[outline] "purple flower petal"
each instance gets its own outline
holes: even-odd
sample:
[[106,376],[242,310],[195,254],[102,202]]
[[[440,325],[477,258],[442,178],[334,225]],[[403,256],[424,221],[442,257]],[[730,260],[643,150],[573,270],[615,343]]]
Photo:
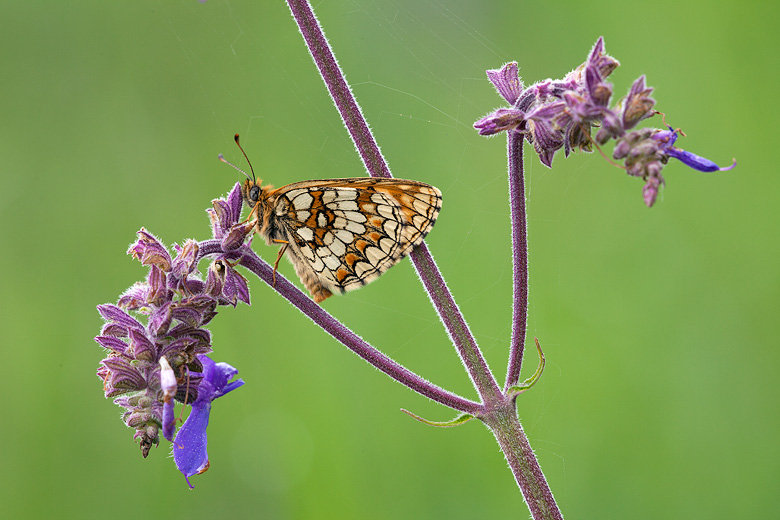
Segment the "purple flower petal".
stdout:
[[198,359],[203,365],[203,378],[198,387],[198,397],[192,405],[191,413],[176,435],[173,445],[173,457],[178,469],[183,473],[188,484],[192,488],[189,477],[207,471],[209,464],[207,449],[207,436],[206,432],[213,400],[243,385],[243,380],[228,381],[238,373],[237,369],[225,363],[216,363],[206,356],[199,355]]
[[724,171],[728,171],[736,166],[736,159],[729,167],[719,167],[717,164],[710,160],[687,151],[674,147],[670,147],[666,150],[666,154],[679,160],[688,166],[696,170],[704,172]]
[[144,303],[158,305],[169,299],[167,294],[166,275],[157,265],[151,265],[147,278],[147,283],[146,302]]
[[643,188],[643,198],[645,203],[648,207],[652,207],[658,195],[660,183],[659,179],[655,177],[650,177],[647,182]]
[[659,147],[660,151],[666,155],[677,159],[693,169],[704,172],[727,171],[737,166],[735,158],[730,166],[721,168],[717,164],[710,160],[692,153],[673,146],[678,137],[678,131],[669,127],[669,131],[659,131],[652,138],[660,142]]
[[106,397],[110,397],[124,393],[141,390],[147,387],[147,383],[142,373],[126,359],[119,357],[109,357],[101,361],[106,370],[97,372],[104,381],[104,389]]
[[217,259],[210,264],[207,275],[204,292],[210,296],[216,298],[221,296],[224,286],[224,273],[227,268],[225,261],[221,259]]
[[603,81],[598,71],[595,66],[588,66],[585,71],[585,84],[590,97],[591,102],[596,105],[602,107],[607,107],[612,94],[612,85]]
[[229,227],[225,225],[229,218],[230,210],[227,202],[222,199],[216,199],[211,201],[213,207],[206,210],[210,220],[212,228],[212,234],[215,239],[221,239]]
[[167,331],[171,324],[172,319],[171,308],[171,302],[165,302],[163,305],[155,309],[149,319],[149,328],[154,335],[161,336]]
[[473,126],[478,129],[480,135],[493,135],[499,132],[514,128],[521,124],[525,119],[525,112],[515,109],[499,109],[475,122]]
[[247,304],[249,304],[249,293],[248,284],[245,278],[240,273],[230,266],[227,266],[224,283],[223,295],[235,308],[238,300],[242,301]]
[[240,218],[241,210],[243,206],[243,197],[241,187],[241,183],[237,182],[226,199],[230,209],[229,220],[225,223],[229,226],[236,224]]
[[253,234],[256,223],[254,220],[232,226],[222,238],[223,251],[231,251],[239,248],[245,242],[247,238]]
[[170,255],[165,247],[155,236],[148,232],[143,228],[137,232],[139,240],[130,247],[127,252],[140,261],[144,265],[156,265],[165,272],[170,271],[172,261]]
[[231,227],[239,222],[243,202],[243,198],[241,190],[241,183],[237,183],[228,195],[226,199],[218,199],[212,200],[213,209],[208,209],[207,212],[211,221],[213,237],[216,239],[221,239]]
[[113,336],[98,336],[94,338],[97,343],[99,343],[101,347],[111,350],[114,354],[121,355],[125,355],[127,351],[128,346],[125,342],[118,338]]
[[131,329],[129,335],[132,357],[138,360],[149,361],[153,361],[157,353],[157,350],[155,346],[142,331]]
[[148,302],[149,286],[145,283],[136,282],[136,283],[125,291],[119,298],[117,304],[120,308],[131,310],[137,310],[147,306]]
[[605,47],[603,37],[599,37],[588,58],[587,63],[594,65],[598,71],[602,78],[606,78],[619,66],[619,62],[610,56],[604,53]]
[[539,154],[540,160],[545,166],[550,167],[554,156],[555,151],[563,147],[564,141],[560,131],[555,130],[548,120],[538,120],[533,122],[531,129],[533,140],[533,144],[536,151]]
[[172,261],[171,271],[174,277],[178,279],[186,279],[188,275],[192,273],[197,267],[196,260],[199,248],[197,242],[189,238],[184,244],[183,247],[176,246],[178,253],[177,257]]
[[160,367],[160,382],[164,400],[162,421],[164,437],[168,440],[172,440],[175,428],[174,399],[178,387],[175,374],[173,370],[164,355],[159,361]]
[[191,413],[177,433],[173,445],[173,456],[177,467],[184,475],[189,487],[194,488],[188,478],[207,470],[209,465],[207,450],[207,440],[206,429],[208,424],[211,407],[211,402],[197,404],[193,404]]
[[649,96],[653,89],[652,87],[647,87],[645,83],[645,76],[641,75],[633,84],[623,104],[622,117],[622,122],[624,130],[629,130],[642,120],[654,114],[652,108],[656,101]]
[[500,69],[495,69],[486,71],[488,78],[502,97],[512,105],[515,103],[524,89],[523,83],[519,80],[518,67],[516,62],[511,62],[506,64]]
[[98,305],[97,310],[106,321],[113,322],[125,331],[125,337],[127,334],[127,330],[132,329],[143,331],[144,329],[143,325],[127,313],[115,305],[111,304],[106,304],[102,305]]

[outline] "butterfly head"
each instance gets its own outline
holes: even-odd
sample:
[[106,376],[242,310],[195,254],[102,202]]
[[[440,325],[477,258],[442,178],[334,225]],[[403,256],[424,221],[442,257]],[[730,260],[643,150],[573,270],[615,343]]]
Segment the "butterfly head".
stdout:
[[265,186],[261,185],[261,180],[248,179],[244,181],[242,188],[242,194],[244,202],[256,215],[254,216],[262,216],[262,208],[268,197],[270,191],[272,191],[272,187],[267,185]]
[[253,210],[249,217],[259,217],[262,213],[262,206],[272,188],[269,186],[261,186],[262,180],[256,178],[251,163],[248,158],[240,143],[239,134],[235,134],[234,139],[237,145],[246,159],[252,173],[251,177],[244,171],[228,161],[220,153],[219,159],[237,170],[247,177],[242,187],[242,194],[245,204]]

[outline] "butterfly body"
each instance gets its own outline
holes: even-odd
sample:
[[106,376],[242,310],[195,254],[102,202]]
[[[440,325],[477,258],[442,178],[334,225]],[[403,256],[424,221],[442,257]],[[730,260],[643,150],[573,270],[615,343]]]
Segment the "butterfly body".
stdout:
[[258,218],[256,230],[270,245],[281,245],[280,257],[285,251],[303,284],[310,292],[314,300],[319,303],[336,292],[341,293],[356,289],[372,281],[405,256],[422,241],[435,222],[441,207],[441,193],[437,188],[417,181],[377,178],[341,178],[297,182],[275,189],[252,180],[245,181],[242,191],[245,203],[253,210],[250,218]]

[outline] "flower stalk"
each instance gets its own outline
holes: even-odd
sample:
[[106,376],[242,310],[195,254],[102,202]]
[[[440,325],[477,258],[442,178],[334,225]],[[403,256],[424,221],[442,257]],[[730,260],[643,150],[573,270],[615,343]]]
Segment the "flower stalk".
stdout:
[[507,135],[507,147],[509,186],[509,197],[512,237],[513,279],[513,303],[512,326],[508,367],[504,389],[505,393],[518,382],[522,363],[527,321],[528,297],[528,255],[524,176],[523,165],[523,149],[524,137],[519,132],[509,131]]

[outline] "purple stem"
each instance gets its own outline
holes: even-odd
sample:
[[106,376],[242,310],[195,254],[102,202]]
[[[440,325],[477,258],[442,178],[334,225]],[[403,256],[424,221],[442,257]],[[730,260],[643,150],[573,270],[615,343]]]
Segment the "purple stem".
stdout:
[[372,177],[392,178],[391,173],[360,109],[326,39],[313,11],[307,1],[297,0],[288,0],[288,4],[311,55],[339,112],[346,127],[367,170]]
[[533,451],[520,423],[513,403],[508,401],[503,408],[494,410],[482,419],[494,434],[503,452],[532,515],[534,520],[562,520],[562,516]]
[[[392,177],[389,168],[350,89],[309,3],[305,0],[286,0],[317,67],[361,157],[371,177]],[[500,400],[502,395],[499,386],[489,369],[475,340],[445,283],[425,243],[415,247],[410,256],[416,270],[471,377],[484,404]]]
[[[505,456],[534,519],[562,519],[561,514],[518,419],[514,399],[509,399],[501,392],[480,351],[477,344],[424,242],[412,251],[410,256],[420,278],[482,399],[481,405],[462,399],[462,407],[450,406],[477,416],[491,429]],[[286,0],[319,71],[369,173],[375,177],[390,177],[390,171],[348,86],[309,4],[306,0]],[[522,175],[522,138],[517,142],[510,141],[510,184],[513,188],[513,201],[512,213],[513,225],[519,225],[513,237],[515,296],[511,358],[506,381],[517,380],[520,371],[527,310],[527,253],[526,248],[524,194]],[[334,321],[333,327],[341,331],[344,327],[297,290],[307,307],[298,307],[313,319],[321,312]],[[434,399],[432,390],[444,391],[415,376],[416,390]],[[375,355],[382,355],[366,344],[365,354],[350,346],[357,353],[371,362]],[[384,366],[397,365],[387,357],[382,362]],[[329,330],[338,340],[343,341],[339,336]],[[325,324],[315,320],[324,328]]]
[[482,408],[480,404],[464,398],[441,388],[427,381],[418,375],[410,371],[373,347],[331,315],[277,271],[274,284],[273,268],[249,249],[244,249],[242,254],[223,251],[220,240],[210,240],[199,243],[198,259],[211,255],[223,255],[230,260],[240,260],[240,264],[251,271],[268,284],[324,330],[359,356],[389,376],[402,384],[435,401],[457,410],[474,415],[478,414]]
[[463,362],[474,385],[478,390],[483,403],[500,403],[504,397],[464,319],[430,253],[424,243],[412,250],[410,256],[427,292]]
[[519,132],[510,129],[507,133],[507,147],[510,193],[510,204],[512,239],[513,269],[513,305],[512,332],[507,376],[504,391],[518,383],[523,358],[528,306],[528,255],[523,162],[523,150],[524,136]]

